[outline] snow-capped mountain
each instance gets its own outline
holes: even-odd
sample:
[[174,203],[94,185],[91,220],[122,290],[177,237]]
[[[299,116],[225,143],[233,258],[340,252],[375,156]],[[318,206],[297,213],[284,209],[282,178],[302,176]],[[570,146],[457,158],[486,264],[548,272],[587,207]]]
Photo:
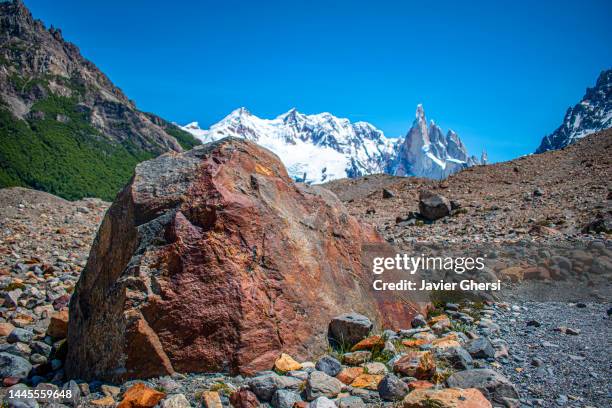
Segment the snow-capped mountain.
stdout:
[[541,153],[550,150],[560,149],[575,142],[589,134],[612,127],[612,70],[608,70],[602,72],[598,78],[594,88],[587,88],[586,92],[580,103],[572,107],[568,108],[562,125],[558,128],[550,135],[544,137],[535,153]]
[[386,138],[381,130],[366,122],[351,123],[348,119],[336,117],[329,113],[306,115],[293,109],[273,119],[261,119],[244,108],[237,109],[205,131],[195,121],[181,128],[205,143],[231,136],[245,138],[268,148],[280,157],[292,178],[309,183],[320,183],[340,178],[353,178],[369,174],[382,173],[438,178],[444,177],[462,168],[479,162],[474,158],[468,156],[466,149],[456,133],[451,131],[444,137],[440,128],[433,123],[427,127],[422,106],[418,105],[417,118],[405,139]]
[[269,149],[278,155],[286,166],[290,176],[297,180],[313,183],[319,183],[339,178],[356,177],[363,175],[384,172],[386,164],[393,152],[394,141],[386,138],[383,132],[366,122],[351,123],[348,119],[338,118],[328,113],[305,115],[293,109],[273,119],[262,119],[252,114],[246,108],[238,108],[208,130],[201,130],[196,122],[188,124],[182,128],[205,143],[217,140],[229,136],[241,137],[255,142]]
[[[423,107],[419,104],[416,111],[415,120],[405,139],[399,145],[393,159],[389,163],[386,170],[390,174],[401,176],[414,176],[441,179],[464,168],[480,163],[476,157],[469,156],[466,148],[456,133],[450,129],[444,137],[441,128],[432,120],[428,126]],[[485,160],[485,152],[482,159]]]

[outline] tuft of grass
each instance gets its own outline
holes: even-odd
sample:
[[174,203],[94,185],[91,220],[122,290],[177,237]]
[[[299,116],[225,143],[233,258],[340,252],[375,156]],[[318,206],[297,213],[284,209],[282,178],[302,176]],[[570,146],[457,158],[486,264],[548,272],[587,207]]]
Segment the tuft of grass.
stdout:
[[210,386],[210,391],[215,391],[221,393],[222,393],[228,396],[232,394],[233,390],[229,385],[223,382],[217,382]]

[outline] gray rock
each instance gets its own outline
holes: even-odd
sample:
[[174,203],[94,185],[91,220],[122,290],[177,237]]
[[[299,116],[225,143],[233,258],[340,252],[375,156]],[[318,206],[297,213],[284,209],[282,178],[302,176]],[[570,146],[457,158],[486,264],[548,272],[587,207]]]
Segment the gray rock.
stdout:
[[393,198],[395,195],[393,192],[385,188],[383,188],[382,193],[382,198],[385,199]]
[[299,370],[295,371],[290,371],[285,374],[291,377],[297,378],[304,381],[308,379],[309,373],[306,371]]
[[160,407],[163,408],[190,408],[191,406],[189,402],[186,397],[182,394],[175,394],[169,396],[161,402]]
[[327,398],[323,396],[319,397],[310,403],[309,408],[337,408],[334,402]]
[[466,350],[472,357],[477,358],[493,358],[495,355],[495,350],[493,346],[489,340],[485,337],[479,337],[479,338],[471,340],[466,344]]
[[349,396],[347,397],[339,398],[336,403],[337,403],[338,408],[364,408],[367,406],[366,405],[362,399],[362,398],[355,396]]
[[32,364],[36,365],[43,364],[47,363],[47,358],[44,356],[36,353],[32,353],[29,359]]
[[51,356],[52,348],[51,346],[43,342],[39,341],[33,341],[30,345],[32,352],[35,353],[39,354],[46,357],[47,359]]
[[[58,391],[60,389],[57,385],[49,383],[40,383],[36,385],[35,389],[38,390]],[[57,399],[53,399],[52,397],[48,398],[42,398],[38,399],[39,402],[50,403],[58,403]]]
[[328,355],[325,355],[318,360],[315,366],[316,370],[324,372],[330,376],[335,377],[341,371],[342,367],[340,362],[336,359]]
[[370,360],[373,354],[369,351],[361,350],[356,352],[347,353],[343,355],[343,362],[348,365],[359,365],[364,363]]
[[507,378],[493,370],[489,369],[471,369],[452,374],[447,380],[448,387],[465,388],[476,388],[480,390],[487,399],[493,403],[504,405],[508,399],[518,399],[519,395],[515,387]]
[[372,322],[365,316],[355,313],[346,313],[332,319],[329,326],[329,337],[338,344],[347,344],[352,345],[366,337],[369,333],[373,326]]
[[406,383],[405,383],[399,378],[393,374],[387,374],[380,382],[378,385],[378,392],[380,396],[383,400],[390,401],[398,401],[404,398],[407,393],[408,393],[409,389]]
[[302,401],[302,399],[298,393],[293,391],[280,389],[275,392],[273,398],[272,396],[271,404],[273,408],[293,408],[294,403]]
[[34,336],[33,332],[25,329],[20,328],[16,328],[12,330],[7,339],[8,343],[18,343],[16,342],[28,343],[32,340]]
[[34,399],[24,398],[9,398],[11,395],[11,389],[13,393],[18,391],[29,390],[29,388],[24,384],[17,384],[5,390],[7,391],[3,400],[3,406],[7,408],[38,408],[39,406],[38,402]]
[[448,216],[451,211],[451,205],[449,200],[444,196],[427,191],[421,191],[419,194],[419,213],[425,218],[432,221]]
[[344,384],[335,378],[328,375],[321,371],[315,371],[310,374],[306,383],[305,392],[306,398],[308,401],[312,401],[322,396],[334,398],[339,394]]
[[[69,391],[70,397],[63,400],[64,403],[75,407],[79,405],[81,398],[81,393],[80,388],[74,380],[70,380],[62,386],[62,390]],[[68,396],[68,391],[64,393]]]
[[425,326],[427,327],[409,329],[407,330],[400,330],[399,333],[400,337],[405,338],[409,338],[420,332],[427,332],[431,331],[431,327]]
[[271,400],[277,390],[286,388],[293,389],[297,389],[302,382],[300,379],[294,377],[284,376],[280,376],[276,373],[266,372],[250,379],[247,383],[250,388],[253,392],[261,401],[268,402]]
[[470,354],[462,347],[450,347],[442,349],[435,349],[435,355],[438,359],[446,361],[450,366],[456,369],[463,370],[468,369],[473,367],[473,360]]
[[411,324],[412,328],[426,327],[427,325],[426,319],[425,319],[423,315],[419,314],[412,319]]
[[0,353],[0,378],[9,377],[13,377],[21,379],[27,378],[28,375],[32,368],[32,365],[25,359],[21,357],[7,353]]

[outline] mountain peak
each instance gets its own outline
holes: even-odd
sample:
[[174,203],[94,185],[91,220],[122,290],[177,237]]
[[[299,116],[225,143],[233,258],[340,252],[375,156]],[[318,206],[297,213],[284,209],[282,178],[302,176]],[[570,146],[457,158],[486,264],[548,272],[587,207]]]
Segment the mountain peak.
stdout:
[[416,111],[415,117],[417,121],[423,120],[424,122],[425,118],[425,115],[423,106],[420,102],[417,106]]
[[551,134],[544,137],[535,153],[542,153],[549,150],[554,150],[563,148],[592,133],[612,127],[612,69],[600,72],[594,88],[587,88],[585,94],[580,102],[567,110],[562,124]]
[[239,107],[231,112],[229,116],[250,116],[251,114],[251,112],[245,107]]

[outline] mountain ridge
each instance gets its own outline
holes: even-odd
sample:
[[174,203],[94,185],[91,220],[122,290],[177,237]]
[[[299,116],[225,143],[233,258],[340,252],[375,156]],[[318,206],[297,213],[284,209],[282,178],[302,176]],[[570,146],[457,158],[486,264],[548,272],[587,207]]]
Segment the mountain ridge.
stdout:
[[48,30],[42,21],[35,19],[21,0],[0,2],[0,142],[0,186],[23,186],[32,187],[71,199],[93,196],[111,200],[129,179],[135,166],[139,162],[169,151],[179,152],[198,143],[191,135],[158,116],[138,110],[133,102],[92,62],[82,56],[77,46],[63,39],[61,30],[52,26]]
[[[304,114],[294,108],[271,119],[259,118],[244,107],[236,109],[208,129],[201,129],[196,121],[181,127],[204,143],[215,141],[227,136],[233,136],[254,141],[271,150],[281,157],[293,179],[310,183],[320,183],[345,177],[354,178],[370,174],[383,173],[438,178],[444,177],[462,168],[481,163],[477,158],[468,156],[466,148],[456,133],[450,130],[445,138],[440,128],[432,121],[431,129],[436,144],[432,146],[426,124],[424,134],[412,132],[414,128],[420,126],[419,120],[425,121],[423,105],[418,105],[415,122],[405,138],[387,138],[380,129],[368,122],[362,121],[352,122],[348,119],[337,117],[330,113]],[[401,155],[405,144],[410,144],[419,136],[422,140],[419,144],[420,150],[411,155]]]
[[546,151],[560,149],[565,147],[590,134],[612,127],[612,68],[601,72],[593,88],[587,88],[585,94],[579,103],[567,109],[562,124],[552,133],[544,137],[541,142],[540,146],[536,149],[536,153],[542,153]]

